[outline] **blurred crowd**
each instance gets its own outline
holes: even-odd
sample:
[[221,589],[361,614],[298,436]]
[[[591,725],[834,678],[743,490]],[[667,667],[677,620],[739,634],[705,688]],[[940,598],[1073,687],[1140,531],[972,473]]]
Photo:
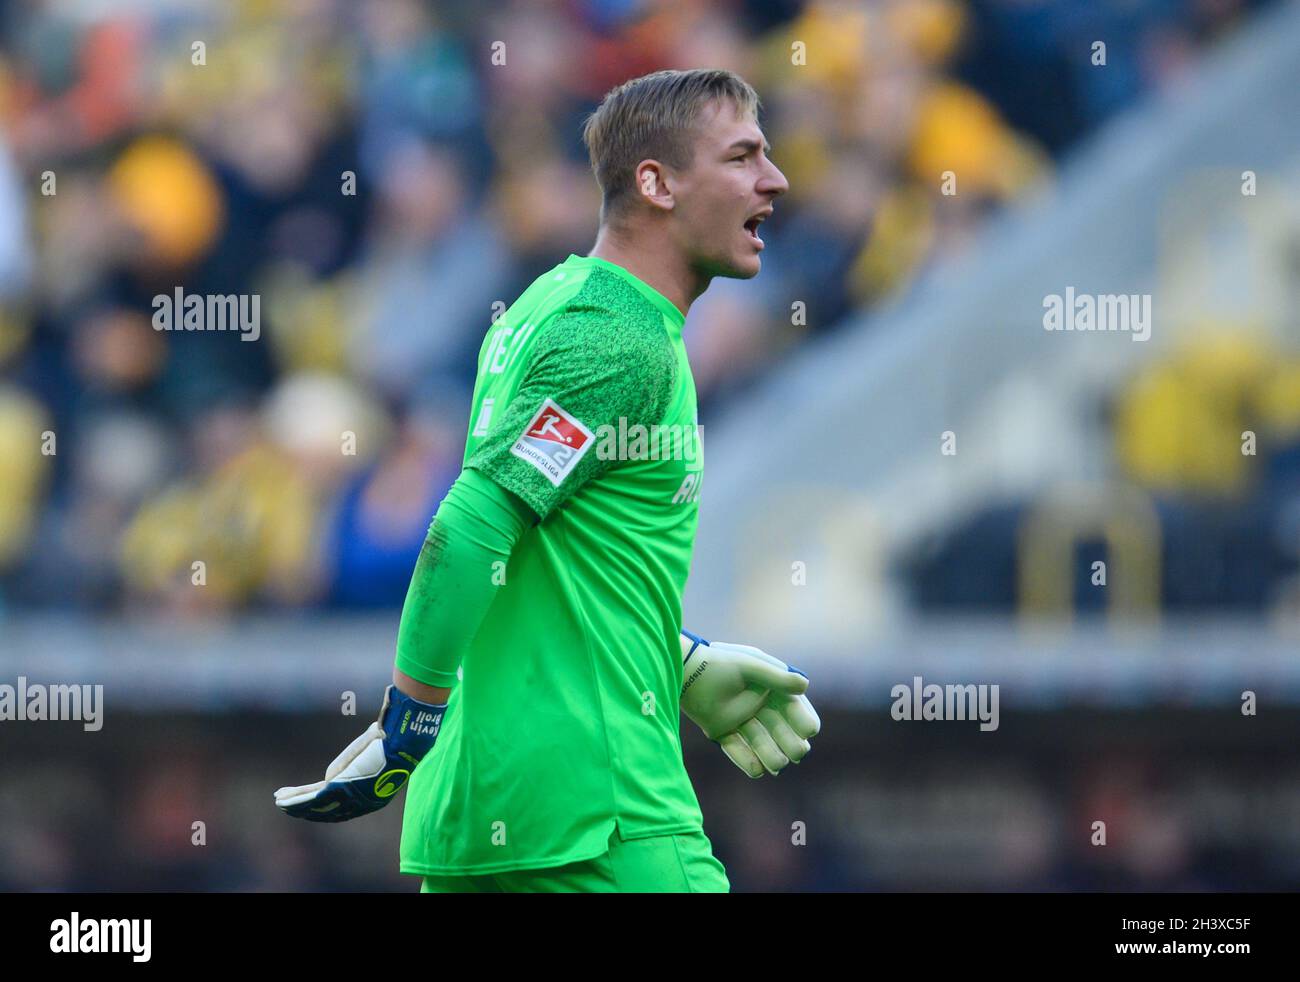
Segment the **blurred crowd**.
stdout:
[[[1120,108],[1187,75],[1199,50],[1239,22],[1250,0],[1070,3],[1063,0],[582,0],[420,3],[415,0],[243,0],[100,4],[29,0],[0,6],[0,604],[215,613],[265,607],[399,605],[432,512],[459,469],[475,355],[489,320],[541,272],[593,244],[599,201],[580,140],[581,121],[616,82],[663,67],[727,67],[742,73],[765,99],[764,127],[792,189],[769,224],[763,274],[754,283],[719,282],[692,308],[686,332],[705,419],[798,344],[904,292],[919,271],[966,246],[987,216],[1050,181],[1053,162]],[[153,297],[187,294],[259,296],[262,326],[255,343],[230,333],[155,331]],[[1096,70],[1094,40],[1106,41],[1106,71]],[[956,175],[957,195],[941,193],[946,171]]]

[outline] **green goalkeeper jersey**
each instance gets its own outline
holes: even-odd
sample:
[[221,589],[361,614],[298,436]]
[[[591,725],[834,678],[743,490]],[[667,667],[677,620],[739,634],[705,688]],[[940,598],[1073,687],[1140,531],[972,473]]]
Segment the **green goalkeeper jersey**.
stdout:
[[679,723],[681,602],[696,533],[702,464],[694,384],[681,336],[684,317],[666,298],[617,265],[595,257],[571,257],[535,281],[489,330],[481,347],[464,463],[524,500],[540,518],[518,542],[505,569],[483,570],[497,590],[484,622],[466,652],[438,742],[409,781],[401,842],[401,869],[408,873],[489,872],[557,866],[601,855],[615,829],[624,840],[701,829],[703,819],[682,759]]

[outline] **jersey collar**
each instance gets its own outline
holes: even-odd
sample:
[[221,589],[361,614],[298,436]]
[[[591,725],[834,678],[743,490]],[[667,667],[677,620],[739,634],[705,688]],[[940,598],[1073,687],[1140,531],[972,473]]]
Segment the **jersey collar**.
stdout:
[[571,253],[565,264],[586,268],[600,268],[605,269],[625,279],[658,308],[662,311],[672,325],[680,332],[685,318],[681,311],[663,295],[621,266],[599,257],[589,256],[582,257]]

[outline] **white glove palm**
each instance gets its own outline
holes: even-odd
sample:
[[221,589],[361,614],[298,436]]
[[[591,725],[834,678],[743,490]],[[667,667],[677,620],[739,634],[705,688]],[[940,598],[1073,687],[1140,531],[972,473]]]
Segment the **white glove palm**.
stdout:
[[348,745],[327,767],[324,780],[300,787],[282,787],[275,792],[275,804],[282,809],[292,808],[315,800],[332,780],[342,782],[376,778],[385,770],[387,759],[383,745],[385,734],[378,722],[372,722],[368,728]]
[[754,779],[765,772],[775,775],[791,761],[798,762],[810,751],[809,739],[819,732],[820,720],[805,694],[809,681],[802,673],[757,648],[748,645],[702,641],[685,663],[681,708],[711,739],[717,741],[730,760]]

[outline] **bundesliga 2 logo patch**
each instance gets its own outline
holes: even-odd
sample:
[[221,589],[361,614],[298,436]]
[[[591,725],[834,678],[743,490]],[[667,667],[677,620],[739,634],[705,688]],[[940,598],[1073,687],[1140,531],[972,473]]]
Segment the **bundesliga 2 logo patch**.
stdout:
[[529,462],[544,474],[553,485],[558,486],[591,446],[594,436],[591,430],[548,398],[511,449],[511,453]]

